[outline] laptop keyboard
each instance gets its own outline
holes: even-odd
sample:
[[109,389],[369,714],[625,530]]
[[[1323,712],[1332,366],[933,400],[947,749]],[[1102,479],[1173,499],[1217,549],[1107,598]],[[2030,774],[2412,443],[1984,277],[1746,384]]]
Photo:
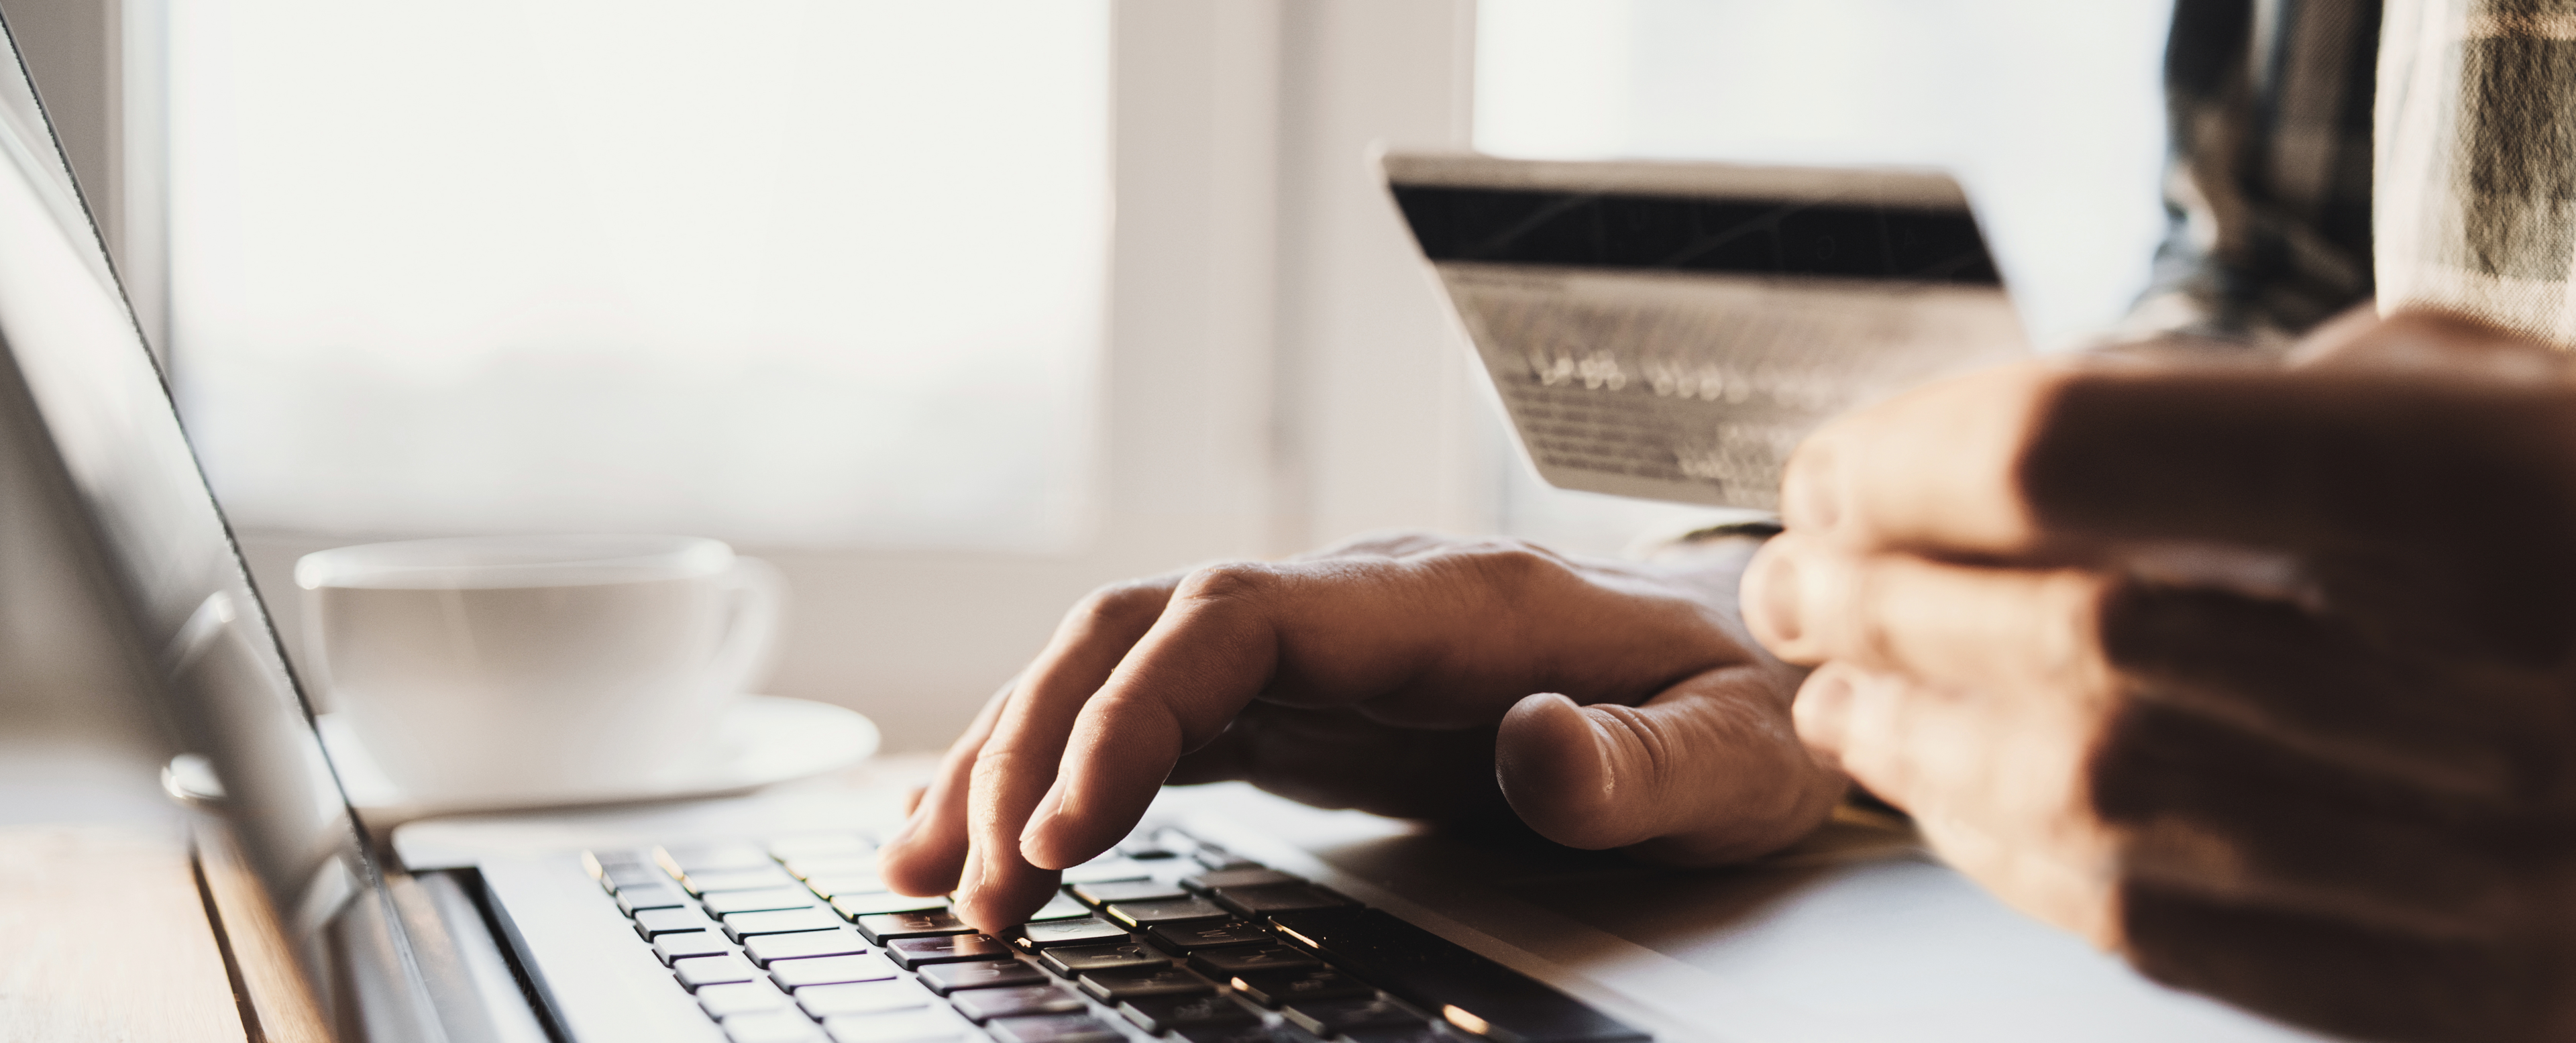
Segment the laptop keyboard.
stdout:
[[1174,830],[1160,829],[1134,837],[1096,860],[1066,871],[1062,893],[1026,923],[997,937],[977,933],[948,913],[945,899],[893,895],[876,874],[874,846],[857,834],[815,834],[772,841],[586,852],[585,863],[653,954],[734,1043],[1120,1043],[1143,1039],[1206,1043],[1643,1043],[1650,1037],[1539,982],[1386,913]]

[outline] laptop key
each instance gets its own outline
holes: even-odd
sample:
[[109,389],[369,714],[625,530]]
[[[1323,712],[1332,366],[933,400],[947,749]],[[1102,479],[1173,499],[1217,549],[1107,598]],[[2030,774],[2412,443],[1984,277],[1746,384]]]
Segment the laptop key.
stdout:
[[922,968],[919,972],[920,981],[935,992],[945,995],[963,989],[988,988],[1042,984],[1048,981],[1046,973],[1023,962],[1014,960],[1005,962],[990,962],[935,964]]
[[1380,910],[1353,907],[1275,914],[1271,922],[1286,936],[1401,999],[1441,1012],[1452,1024],[1502,1043],[1606,1043],[1647,1040],[1647,1034],[1609,1017],[1529,977]]
[[1351,1029],[1388,1026],[1401,1027],[1426,1027],[1429,1020],[1426,1016],[1393,999],[1385,997],[1354,997],[1341,999],[1296,1000],[1281,1009],[1288,1020],[1321,1036],[1329,1037]]
[[825,1038],[821,1030],[812,1021],[793,1011],[771,1012],[739,1015],[723,1020],[723,1029],[731,1043],[815,1043]]
[[1250,919],[1261,920],[1274,913],[1343,907],[1353,904],[1348,899],[1311,885],[1282,885],[1256,888],[1221,888],[1211,893],[1211,897],[1218,903]]
[[603,867],[602,881],[614,891],[621,891],[634,887],[668,886],[674,881],[657,866],[646,863],[631,863]]
[[623,889],[616,894],[616,900],[622,912],[632,916],[639,911],[658,908],[678,908],[692,904],[690,898],[676,886],[668,884],[647,886],[636,886]]
[[684,907],[640,909],[633,917],[633,928],[648,942],[664,934],[688,931],[714,931],[719,926],[694,907]]
[[1236,857],[1220,848],[1202,845],[1193,855],[1193,859],[1206,869],[1212,871],[1224,871],[1265,868],[1259,863]]
[[834,1016],[823,1020],[824,1029],[836,1043],[949,1043],[963,1040],[973,1029],[952,1012],[936,1008],[876,1014]]
[[888,914],[927,912],[947,909],[948,904],[946,898],[905,896],[889,892],[880,891],[871,893],[837,894],[832,898],[832,906],[843,916],[854,920],[865,917]]
[[1039,910],[1028,917],[1028,922],[1035,923],[1044,921],[1081,918],[1091,915],[1091,909],[1068,895],[1058,894]]
[[1302,884],[1307,882],[1302,878],[1267,868],[1254,868],[1217,871],[1205,871],[1179,880],[1180,885],[1194,892],[1205,892],[1223,888],[1247,888]]
[[1189,966],[1221,980],[1238,975],[1319,967],[1322,962],[1303,951],[1287,946],[1272,945],[1256,947],[1238,947],[1210,950],[1192,954]]
[[1040,959],[1050,969],[1069,977],[1096,971],[1169,966],[1172,961],[1161,953],[1142,944],[1128,943],[1111,945],[1056,947],[1042,950]]
[[877,848],[869,840],[855,833],[833,832],[806,834],[771,839],[767,845],[767,854],[781,861],[792,861],[803,857],[824,856],[864,856],[872,854]]
[[1040,949],[1062,945],[1078,945],[1128,941],[1129,937],[1126,929],[1106,922],[1096,917],[1085,917],[1080,919],[1038,922],[1021,925],[1015,942],[1025,949]]
[[1184,898],[1172,900],[1110,904],[1102,910],[1110,919],[1134,928],[1145,928],[1158,924],[1230,919],[1233,914],[1218,905],[1199,898]]
[[817,900],[811,892],[800,886],[711,893],[705,896],[702,904],[709,915],[724,916],[736,913],[812,907],[817,904]]
[[1142,860],[1168,859],[1179,857],[1197,846],[1193,845],[1180,849],[1165,845],[1158,836],[1141,834],[1125,839],[1115,846],[1115,850],[1124,857]]
[[710,893],[794,886],[798,882],[775,864],[752,869],[720,870],[693,873],[681,880],[684,888],[702,897]]
[[1176,1025],[1171,1031],[1173,1038],[1181,1043],[1320,1043],[1316,1036],[1285,1021],[1276,1023],[1235,1024],[1231,1023],[1189,1024]]
[[1239,973],[1228,980],[1229,985],[1249,999],[1266,1007],[1279,1007],[1282,1003],[1302,1000],[1375,996],[1376,990],[1358,979],[1329,968],[1316,967],[1304,970]]
[[854,931],[842,926],[830,931],[811,931],[750,937],[743,941],[745,953],[755,964],[766,967],[774,960],[869,953],[871,947]]
[[738,954],[726,954],[677,959],[670,962],[674,973],[684,986],[692,990],[709,985],[757,981],[760,977],[759,970]]
[[704,930],[665,934],[653,940],[653,947],[657,957],[666,965],[674,965],[674,961],[694,957],[700,957],[732,952],[732,946],[720,933]]
[[803,856],[787,859],[782,864],[791,874],[800,878],[829,874],[873,874],[879,871],[880,859],[875,853],[860,854],[834,854]]
[[586,850],[582,852],[583,866],[597,878],[609,870],[639,866],[654,866],[655,860],[650,849],[616,848]]
[[1236,1025],[1259,1022],[1260,1018],[1256,1012],[1230,997],[1221,995],[1142,997],[1128,1000],[1119,1004],[1119,1013],[1148,1032],[1158,1034],[1185,1026]]
[[931,1007],[934,1001],[930,994],[912,981],[886,980],[813,986],[797,990],[795,996],[798,1006],[809,1015],[818,1018],[879,1014],[917,1010]]
[[869,895],[889,893],[882,877],[872,871],[836,871],[832,872],[817,872],[803,877],[806,886],[822,897]]
[[931,911],[903,912],[859,916],[856,920],[860,932],[872,942],[882,945],[894,939],[943,935],[977,933],[945,909]]
[[1153,876],[1152,867],[1145,863],[1123,858],[1114,858],[1087,863],[1064,870],[1060,879],[1067,884],[1077,884],[1146,879]]
[[1094,997],[1111,1004],[1140,997],[1203,995],[1216,991],[1214,984],[1185,969],[1168,967],[1104,971],[1087,973],[1080,978],[1080,989]]
[[783,1009],[791,1003],[790,998],[767,981],[709,985],[696,990],[699,1005],[711,1016],[720,1019],[739,1014],[756,1013]]
[[810,907],[798,909],[746,912],[727,915],[722,919],[723,931],[738,942],[753,936],[834,929],[843,926],[842,921],[831,910]]
[[961,1014],[980,1023],[996,1018],[1079,1011],[1087,1009],[1080,998],[1053,984],[960,990],[949,994],[948,1000]]
[[1415,1025],[1367,1026],[1345,1029],[1343,1038],[1354,1043],[1466,1043],[1470,1038],[1445,1030],[1441,1024],[1420,1024]]
[[773,960],[768,966],[769,976],[781,987],[793,992],[808,986],[890,980],[900,977],[900,972],[891,962],[876,954],[866,954]]
[[1194,851],[1205,844],[1184,830],[1177,827],[1167,827],[1156,830],[1152,835],[1155,840],[1167,849],[1186,854]]
[[1066,889],[1071,895],[1086,904],[1093,906],[1124,902],[1158,901],[1188,897],[1188,892],[1180,886],[1150,879],[1071,884]]
[[1087,1014],[1066,1014],[1053,1016],[1004,1018],[994,1021],[990,1027],[993,1038],[1000,1043],[1114,1043],[1124,1038],[1115,1028]]
[[1187,923],[1158,925],[1146,932],[1151,940],[1164,947],[1186,952],[1233,946],[1275,944],[1276,938],[1260,926],[1240,920],[1231,920],[1221,923]]
[[702,872],[737,869],[753,869],[776,865],[764,849],[748,844],[715,843],[653,848],[652,860],[675,877]]
[[1015,953],[1008,944],[987,934],[978,934],[899,939],[887,943],[885,950],[888,957],[904,968],[916,970],[931,964],[972,961],[1009,960]]

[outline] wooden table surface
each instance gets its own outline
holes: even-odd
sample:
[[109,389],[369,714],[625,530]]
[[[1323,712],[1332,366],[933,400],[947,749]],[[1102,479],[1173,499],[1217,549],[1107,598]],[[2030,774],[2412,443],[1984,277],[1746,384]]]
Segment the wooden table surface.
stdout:
[[0,937],[11,941],[0,953],[0,1040],[239,1042],[246,1032],[181,829],[119,824],[55,825],[0,827]]
[[248,1036],[191,857],[188,819],[157,789],[160,739],[127,708],[105,700],[91,712],[41,711],[0,699],[0,937],[10,941],[0,948],[0,1041],[238,1043]]

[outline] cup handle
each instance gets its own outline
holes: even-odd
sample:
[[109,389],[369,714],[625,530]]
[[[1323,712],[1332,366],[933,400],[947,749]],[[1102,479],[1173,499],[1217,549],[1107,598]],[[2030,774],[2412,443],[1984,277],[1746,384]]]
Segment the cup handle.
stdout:
[[773,564],[759,558],[736,556],[723,581],[732,604],[725,637],[710,665],[709,676],[723,684],[718,690],[729,696],[745,693],[766,680],[774,665],[777,635],[787,588],[782,573]]

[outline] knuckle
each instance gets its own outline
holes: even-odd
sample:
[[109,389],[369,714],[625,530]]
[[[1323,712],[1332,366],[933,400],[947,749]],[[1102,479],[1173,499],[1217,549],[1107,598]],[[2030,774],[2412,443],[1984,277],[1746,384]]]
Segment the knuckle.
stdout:
[[1175,596],[1199,602],[1234,602],[1257,603],[1275,596],[1283,581],[1283,575],[1277,568],[1261,562],[1226,562],[1201,567],[1191,572],[1180,584]]
[[975,789],[986,789],[994,782],[1010,774],[1028,759],[1013,741],[1001,736],[976,750],[969,775]]
[[976,817],[985,814],[995,800],[1023,789],[1029,780],[1054,778],[1062,757],[1055,749],[1041,749],[1043,744],[1033,742],[1024,745],[1007,740],[988,744],[978,753],[968,774],[969,814]]
[[1627,794],[1601,793],[1595,799],[1603,812],[1619,810],[1615,805],[1637,799],[1659,800],[1668,793],[1675,779],[1675,743],[1657,723],[1657,719],[1633,707],[1623,706],[1599,707],[1599,716],[1615,730],[1616,740],[1628,753],[1626,765],[1634,778],[1625,779]]
[[1156,585],[1146,581],[1131,581],[1098,588],[1079,601],[1071,613],[1073,619],[1095,630],[1121,631],[1140,630],[1151,625],[1161,614],[1164,603],[1163,595]]
[[1460,542],[1439,555],[1442,562],[1472,574],[1487,584],[1508,589],[1527,586],[1561,578],[1571,573],[1571,563],[1556,553],[1529,541],[1506,537],[1493,537]]

